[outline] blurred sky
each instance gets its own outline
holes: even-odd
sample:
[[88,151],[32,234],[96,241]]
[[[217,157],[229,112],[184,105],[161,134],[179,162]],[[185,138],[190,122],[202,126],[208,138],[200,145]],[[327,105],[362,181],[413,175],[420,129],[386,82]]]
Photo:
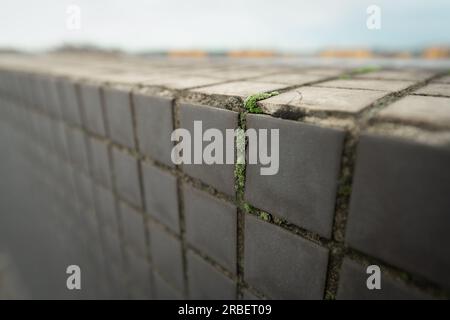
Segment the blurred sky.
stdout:
[[[293,0],[106,0],[0,0],[0,47],[16,47],[29,50],[40,50],[66,43],[82,44],[93,44],[108,48],[117,48],[129,51],[180,49],[228,50],[233,49],[272,49],[284,51],[309,51],[332,47],[358,47],[393,50],[415,50],[427,45],[450,45],[450,0],[315,0],[311,1]],[[381,30],[368,30],[366,26],[366,8],[373,3],[381,8]],[[70,30],[66,27],[67,7],[71,4],[77,4],[81,9],[81,30]]]

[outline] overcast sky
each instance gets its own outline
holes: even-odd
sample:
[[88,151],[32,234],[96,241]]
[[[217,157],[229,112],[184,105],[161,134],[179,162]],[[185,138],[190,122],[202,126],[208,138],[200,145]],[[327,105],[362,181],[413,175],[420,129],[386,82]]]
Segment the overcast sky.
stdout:
[[[50,48],[64,43],[94,44],[104,47],[113,47],[130,51],[176,49],[204,49],[211,50],[234,49],[273,49],[287,51],[320,49],[326,47],[359,47],[393,49],[414,49],[435,44],[450,45],[450,0],[316,0],[312,1],[292,0],[83,0],[0,0],[0,47],[16,47],[29,50]],[[381,30],[368,30],[366,26],[367,7],[374,4],[381,8]],[[81,10],[81,28],[77,30],[67,29],[68,9],[69,4],[77,4]]]

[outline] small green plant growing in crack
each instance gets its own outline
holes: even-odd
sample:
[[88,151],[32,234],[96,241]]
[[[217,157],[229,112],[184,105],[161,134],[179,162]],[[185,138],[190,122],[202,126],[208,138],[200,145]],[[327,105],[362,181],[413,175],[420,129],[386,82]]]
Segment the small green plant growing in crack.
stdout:
[[261,100],[266,99],[279,94],[279,92],[275,91],[274,92],[264,93],[259,93],[251,95],[246,98],[244,102],[244,110],[239,114],[238,123],[238,127],[240,130],[238,133],[236,140],[237,156],[237,161],[234,172],[235,178],[235,187],[237,199],[238,203],[248,212],[252,209],[248,208],[243,200],[244,196],[245,180],[245,146],[246,142],[245,135],[244,131],[246,130],[246,113],[252,113],[259,114],[263,113],[261,109],[256,103]]
[[350,184],[346,184],[344,185],[340,188],[339,193],[342,196],[350,196],[352,190],[352,186]]
[[245,100],[244,103],[245,110],[249,113],[252,113],[259,114],[263,113],[262,109],[257,105],[257,102],[261,100],[267,99],[273,96],[275,96],[279,94],[279,92],[275,91],[267,93],[259,93],[248,96]]
[[236,164],[234,172],[236,179],[236,186],[237,190],[243,190],[245,183],[245,164]]
[[270,221],[272,220],[272,216],[269,213],[262,211],[259,212],[259,216],[262,220],[266,221]]

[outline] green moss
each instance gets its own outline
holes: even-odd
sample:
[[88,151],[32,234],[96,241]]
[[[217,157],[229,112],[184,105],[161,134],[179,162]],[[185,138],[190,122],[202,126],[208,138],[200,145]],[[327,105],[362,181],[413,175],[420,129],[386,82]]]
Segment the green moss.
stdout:
[[283,220],[277,217],[273,217],[272,215],[272,220],[275,224],[280,225],[284,224],[283,223]]
[[243,112],[239,114],[238,120],[238,124],[239,128],[243,129],[241,130],[246,130],[246,114],[247,113]]
[[259,93],[248,96],[245,100],[244,103],[245,110],[250,113],[254,113],[258,114],[262,113],[262,110],[257,104],[258,101],[266,99],[279,94],[279,92],[275,91],[274,92],[266,93]]
[[251,213],[253,209],[252,206],[245,202],[243,205],[243,207],[246,213]]
[[[257,106],[257,102],[261,100],[266,99],[279,94],[278,92],[271,92],[269,93],[260,93],[252,95],[246,98],[244,102],[244,108],[245,110],[239,113],[238,124],[238,128],[242,130],[240,135],[237,136],[236,141],[236,147],[239,155],[239,151],[245,155],[245,145],[246,141],[244,132],[246,129],[246,113],[262,113],[262,109]],[[253,208],[244,201],[245,182],[246,172],[246,167],[244,158],[240,163],[238,158],[234,169],[236,198],[238,206],[244,210],[249,213],[253,211]]]
[[327,291],[325,296],[325,300],[336,300],[336,298],[335,294],[329,291]]
[[349,196],[351,193],[352,189],[351,185],[346,185],[342,186],[342,187],[339,192],[341,196]]
[[356,69],[352,71],[352,74],[363,74],[372,72],[380,70],[379,69],[379,67],[373,66],[364,66],[366,67],[361,67]]
[[260,213],[259,211],[259,216],[262,220],[267,221],[271,221],[271,215],[269,213],[261,211]]
[[236,188],[238,192],[243,191],[245,184],[245,164],[236,164],[234,174],[235,174],[236,182]]
[[341,75],[339,78],[339,79],[346,80],[351,79],[351,76],[347,74],[343,74],[345,75]]
[[410,275],[405,272],[400,272],[399,274],[399,278],[403,280],[403,281],[407,281],[411,279]]

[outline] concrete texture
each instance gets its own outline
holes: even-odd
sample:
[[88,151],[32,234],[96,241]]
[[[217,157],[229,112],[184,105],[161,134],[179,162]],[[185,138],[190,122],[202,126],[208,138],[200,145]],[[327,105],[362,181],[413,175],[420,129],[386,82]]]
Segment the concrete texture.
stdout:
[[133,124],[133,119],[130,102],[130,94],[128,90],[115,88],[104,88],[104,95],[106,117],[110,132],[110,136],[113,141],[126,147],[135,148],[135,142]]
[[178,291],[172,287],[160,276],[155,272],[153,275],[155,296],[155,299],[162,300],[181,300],[182,296],[179,291]]
[[437,96],[441,96],[450,97],[450,84],[442,83],[431,83],[413,92],[416,94],[424,95]]
[[135,254],[131,251],[127,251],[128,271],[128,284],[131,288],[131,299],[153,299],[152,288],[152,276],[150,266],[145,258],[142,257]]
[[243,291],[243,300],[262,300],[254,294],[248,290],[246,289],[241,290]]
[[136,125],[140,151],[151,158],[169,166],[173,166],[171,159],[171,152],[173,144],[170,138],[173,128],[173,112],[172,107],[173,99],[160,97],[154,97],[142,94],[134,94],[133,98],[137,121]]
[[[54,53],[0,56],[0,269],[7,281],[0,281],[0,295],[49,299],[92,299],[96,298],[161,299],[168,298],[247,299],[308,299],[449,298],[448,224],[448,148],[450,141],[446,68],[444,61],[392,61],[376,71],[360,62],[308,61],[301,59],[234,59],[221,57],[172,59],[126,55]],[[173,144],[168,138],[174,127],[191,127],[194,120],[202,120],[204,128],[233,129],[240,127],[280,129],[280,172],[275,176],[260,176],[257,164],[243,167],[215,165],[174,166],[169,156]],[[364,264],[375,261],[382,268],[382,294],[364,290]],[[242,98],[265,91],[281,91],[277,96],[257,102],[265,116],[246,113]],[[75,292],[65,289],[65,267],[76,262],[82,269],[82,291]],[[403,90],[413,84],[415,90]]]
[[116,207],[116,201],[113,194],[111,190],[107,189],[104,187],[99,185],[95,185],[96,212],[99,216],[102,225],[109,226],[118,231],[118,225]]
[[[231,196],[234,195],[234,164],[194,164],[194,140],[193,136],[194,130],[194,121],[202,121],[203,132],[211,128],[215,128],[221,131],[225,138],[225,129],[236,129],[238,125],[238,113],[227,110],[219,109],[201,105],[183,104],[180,107],[180,127],[188,130],[191,134],[191,154],[192,152],[191,164],[182,164],[182,170],[187,174],[203,181],[220,191],[225,193]],[[224,147],[223,154],[226,155],[226,146],[224,142]],[[204,141],[202,150],[208,144]]]
[[384,92],[354,89],[325,88],[317,87],[302,87],[297,89],[291,90],[263,101],[260,104],[264,112],[270,114],[277,114],[283,106],[287,106],[293,112],[307,113],[317,111],[335,113],[354,114],[363,110],[378,99],[387,94]]
[[123,203],[120,203],[120,212],[121,220],[123,227],[123,231],[124,235],[125,245],[128,249],[130,251],[142,258],[146,257],[147,253],[147,249],[144,222],[143,215],[127,205]]
[[313,74],[302,73],[281,73],[273,74],[255,78],[252,79],[252,81],[272,83],[277,83],[292,86],[298,86],[322,80],[327,78],[326,76]]
[[119,235],[118,230],[108,226],[103,227],[103,232],[105,251],[106,259],[110,262],[111,266],[115,265],[119,267],[123,265],[123,258],[121,250],[121,240]]
[[324,87],[337,88],[358,89],[373,90],[380,91],[395,92],[403,90],[415,84],[415,81],[395,80],[388,80],[366,79],[337,79],[339,80],[334,80],[322,82],[316,86]]
[[254,206],[283,218],[301,227],[318,233],[326,237],[330,237],[333,218],[341,155],[343,146],[344,132],[340,130],[327,128],[259,115],[247,115],[247,128],[259,129],[279,129],[279,151],[280,157],[279,172],[275,175],[260,175],[261,165],[251,164],[247,165],[246,177],[245,200]]
[[84,114],[85,122],[85,127],[92,132],[102,136],[106,136],[106,122],[104,118],[103,103],[101,94],[99,86],[88,84],[80,85],[80,98],[82,109]]
[[69,158],[67,142],[64,122],[56,120],[58,121],[52,121],[52,127],[53,145],[57,154],[58,154],[60,158],[64,159],[68,159]]
[[337,298],[339,300],[419,300],[430,299],[430,296],[419,291],[414,288],[407,287],[406,285],[399,280],[382,273],[380,282],[382,288],[369,290],[366,283],[368,278],[371,275],[366,273],[366,268],[356,262],[346,258],[343,262],[340,281]]
[[112,150],[116,188],[120,196],[134,205],[141,207],[142,203],[139,180],[138,167],[138,161],[131,155],[124,151],[113,148]]
[[[450,267],[450,258],[448,247],[441,245],[450,241],[449,220],[450,201],[447,190],[450,190],[450,172],[448,164],[450,160],[450,151],[394,138],[364,135],[359,143],[347,231],[347,242],[350,246],[419,275],[423,276],[448,287],[450,286],[450,278],[447,271]],[[392,193],[396,195],[395,200],[392,199]]]
[[150,245],[150,249],[152,265],[166,279],[179,291],[183,291],[184,285],[183,270],[182,251],[181,242],[177,239],[154,224],[149,224]]
[[269,224],[253,216],[247,216],[245,223],[245,255],[244,262],[246,271],[244,275],[246,281],[272,299],[322,299],[326,276],[328,254],[328,250],[289,233],[278,227]]
[[376,71],[362,74],[354,76],[357,78],[364,79],[372,79],[395,80],[404,80],[417,81],[421,81],[425,80],[429,78],[435,74],[431,71],[421,70],[380,70]]
[[203,259],[191,251],[187,251],[188,271],[188,275],[190,290],[190,297],[197,300],[200,299],[225,300],[235,299],[236,291],[236,287],[232,280],[209,264]]
[[98,183],[110,188],[112,187],[111,174],[111,168],[109,156],[109,145],[105,142],[92,137],[88,139],[89,148],[91,157],[91,167],[93,179]]
[[204,192],[183,184],[184,209],[186,229],[186,239],[190,244],[209,255],[225,268],[232,272],[236,272],[236,238],[237,218],[236,207],[222,200],[213,197]]
[[144,189],[146,208],[147,213],[154,218],[168,227],[172,229],[175,233],[179,233],[179,218],[178,205],[177,184],[176,177],[171,174],[151,165],[142,162],[142,170]]
[[192,90],[192,91],[207,94],[230,96],[246,97],[256,93],[274,91],[282,88],[288,85],[277,83],[264,82],[252,81],[234,81],[234,82],[204,87]]
[[445,127],[450,127],[450,98],[438,97],[414,96],[407,96],[390,105],[379,113],[379,117],[387,121],[391,120],[400,122],[418,124]]
[[73,82],[66,80],[62,80],[57,84],[59,84],[60,102],[61,100],[62,109],[61,107],[63,118],[69,123],[74,125],[83,126],[82,119],[79,103],[79,99],[77,90],[76,86]]
[[67,145],[70,158],[73,164],[85,173],[89,173],[89,160],[87,146],[87,138],[83,132],[79,130],[75,129],[67,128],[66,133]]
[[448,75],[446,76],[444,76],[434,80],[433,82],[439,83],[443,83],[450,84],[450,76]]
[[92,182],[86,174],[82,172],[75,172],[73,177],[75,182],[76,192],[78,201],[78,205],[83,215],[87,211],[92,211],[95,205],[95,202],[93,192],[93,186]]
[[222,82],[219,79],[201,76],[189,75],[182,77],[178,75],[174,75],[170,76],[165,75],[165,76],[154,77],[152,80],[148,80],[144,81],[145,84],[150,85],[155,85],[164,87],[172,89],[184,90],[186,89],[200,87],[217,83]]

